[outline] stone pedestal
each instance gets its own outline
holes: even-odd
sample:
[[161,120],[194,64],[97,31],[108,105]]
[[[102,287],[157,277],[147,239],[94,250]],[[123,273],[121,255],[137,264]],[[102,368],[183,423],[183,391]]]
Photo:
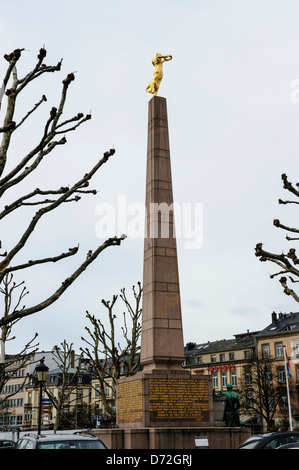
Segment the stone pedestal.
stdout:
[[214,420],[211,377],[205,376],[190,376],[189,371],[156,370],[149,372],[140,372],[129,378],[119,379],[117,389],[117,426],[129,428],[189,427],[208,426],[214,426]]
[[214,420],[214,425],[224,427],[225,423],[223,419],[225,406],[225,396],[221,397],[215,397],[214,395],[213,400]]

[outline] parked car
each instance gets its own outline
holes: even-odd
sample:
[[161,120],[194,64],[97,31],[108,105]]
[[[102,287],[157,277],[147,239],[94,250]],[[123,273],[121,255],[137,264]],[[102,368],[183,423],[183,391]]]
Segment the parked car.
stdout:
[[291,443],[299,443],[299,431],[280,431],[278,432],[270,433],[254,435],[249,438],[242,443],[237,449],[276,449],[283,445]]
[[295,442],[287,444],[281,446],[278,448],[279,450],[282,449],[282,450],[287,449],[299,449],[299,442]]
[[0,439],[0,449],[13,449],[15,446],[15,442],[11,440],[7,439]]
[[15,449],[108,449],[105,445],[101,440],[90,434],[71,433],[51,434],[44,434],[40,435],[28,433],[21,437],[17,442]]

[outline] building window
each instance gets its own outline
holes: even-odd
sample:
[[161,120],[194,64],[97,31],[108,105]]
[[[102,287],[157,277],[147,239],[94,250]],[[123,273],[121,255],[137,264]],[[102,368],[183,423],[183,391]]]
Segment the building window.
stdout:
[[225,353],[221,353],[220,356],[220,361],[223,362],[225,361]]
[[226,387],[227,385],[227,373],[225,372],[226,373],[222,373],[222,387]]
[[30,411],[25,411],[24,414],[24,422],[31,422],[31,416]]
[[216,355],[211,355],[211,361],[212,363],[216,362]]
[[110,392],[110,388],[108,384],[106,384],[105,393],[106,397],[109,397]]
[[246,384],[247,386],[251,386],[252,384],[252,373],[250,369],[247,369],[245,372],[245,378]]
[[286,382],[285,373],[285,368],[281,366],[282,367],[278,367],[278,382],[280,383],[284,383]]
[[273,395],[270,395],[268,398],[268,405],[270,410],[273,410],[274,406],[274,400]]
[[234,352],[230,352],[229,355],[229,360],[232,361],[235,359],[235,353]]
[[250,359],[251,357],[251,351],[249,350],[245,350],[244,353],[244,358],[246,359]]
[[248,393],[247,398],[247,407],[248,409],[252,409],[253,408],[253,404],[252,393]]
[[293,345],[294,353],[296,357],[299,357],[299,341],[298,339],[293,341]]
[[231,384],[234,386],[238,385],[237,384],[236,372],[231,372]]
[[202,364],[203,363],[202,358],[202,356],[198,356],[197,358],[197,362],[198,364]]
[[283,346],[282,342],[279,342],[275,344],[275,350],[276,358],[282,358],[283,356]]
[[268,344],[262,344],[262,357],[265,359],[270,358],[270,345]]
[[267,385],[268,384],[272,382],[272,375],[271,370],[270,368],[266,368],[265,373],[265,377]]
[[218,376],[215,372],[212,377],[213,379],[213,387],[214,389],[218,388]]
[[16,422],[17,425],[22,425],[23,419],[22,415],[17,415]]
[[288,405],[287,396],[282,396],[280,400],[280,410],[283,411],[287,410],[288,409]]

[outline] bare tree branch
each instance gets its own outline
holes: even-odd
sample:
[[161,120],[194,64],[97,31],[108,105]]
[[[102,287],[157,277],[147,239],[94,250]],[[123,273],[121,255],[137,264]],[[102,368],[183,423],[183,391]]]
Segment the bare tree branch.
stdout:
[[[30,223],[17,244],[8,253],[6,258],[10,263],[14,257],[25,245],[27,241],[33,232],[37,224],[43,215],[55,209],[64,202],[79,189],[84,187],[92,177],[104,163],[106,163],[110,156],[114,154],[115,150],[111,148],[110,152],[105,152],[104,156],[99,161],[90,172],[86,174],[81,180],[74,184],[72,188],[69,189],[64,193],[55,201],[50,203],[45,207],[36,212]],[[2,276],[0,272],[0,283],[6,271],[3,271]]]
[[[283,275],[279,280],[283,288],[285,294],[293,297],[296,302],[299,302],[299,296],[293,289],[288,288],[288,281],[287,276],[294,284],[294,279],[291,275],[299,279],[299,270],[296,266],[299,264],[299,260],[296,254],[296,248],[290,248],[287,254],[282,253],[280,254],[273,253],[263,250],[263,243],[258,243],[255,248],[255,254],[262,262],[269,261],[279,266],[283,270],[270,275],[270,278],[274,278],[278,276]],[[289,182],[286,174],[282,174],[283,186],[284,188],[299,198],[299,191]],[[281,223],[277,218],[273,222],[274,226],[293,233],[299,233],[299,229],[295,227],[291,227]],[[283,201],[279,199],[279,204],[299,204],[299,201]],[[294,241],[299,240],[299,238],[294,238],[287,235],[286,238],[289,241]],[[296,186],[299,186],[297,182]]]
[[[70,398],[73,392],[77,387],[77,381],[76,379],[80,369],[80,358],[77,358],[77,365],[72,364],[73,355],[74,353],[73,348],[73,344],[68,344],[65,339],[61,344],[62,348],[55,346],[53,350],[53,359],[61,373],[60,374],[60,381],[54,393],[52,393],[51,386],[48,384],[45,385],[45,390],[51,401],[56,409],[56,416],[54,428],[54,432],[56,432],[59,426],[62,415],[66,404],[70,404],[72,400]],[[58,394],[56,392],[58,387]]]
[[81,264],[77,270],[66,279],[64,281],[58,289],[47,299],[34,306],[26,308],[16,311],[12,314],[5,318],[0,319],[0,327],[6,324],[33,314],[45,309],[59,299],[66,290],[86,269],[99,255],[103,250],[110,246],[116,246],[121,244],[122,238],[114,237],[107,240],[101,245],[93,252],[89,252],[87,257],[85,261]]
[[[7,393],[3,393],[5,384],[11,379],[11,372],[16,373],[27,365],[31,358],[32,353],[36,351],[38,344],[33,344],[37,337],[37,332],[34,336],[23,348],[20,352],[7,356],[5,354],[5,346],[7,342],[15,339],[15,337],[11,337],[12,328],[15,322],[11,322],[4,325],[0,328],[0,404],[3,404],[9,398],[17,393],[17,388]],[[4,304],[4,318],[6,318],[17,309],[28,292],[23,282],[18,283],[14,282],[12,273],[5,276],[4,281],[0,287],[0,292],[3,296]],[[13,304],[13,300],[16,292],[19,292],[14,307]],[[26,378],[25,376],[21,387],[25,385]],[[17,291],[21,288],[21,292]]]
[[57,256],[36,260],[29,260],[28,262],[18,266],[10,267],[6,269],[6,273],[10,273],[10,272],[23,269],[39,264],[43,264],[51,262],[56,262],[62,259],[75,255],[78,251],[79,247],[75,247],[73,248],[69,248],[69,252],[63,253]]
[[[18,197],[13,196],[11,189],[19,189],[26,178],[39,168],[39,165],[47,160],[47,156],[58,146],[65,145],[67,141],[64,134],[74,132],[84,123],[91,119],[91,115],[80,113],[63,118],[70,87],[75,78],[75,73],[69,73],[62,81],[61,92],[57,105],[50,108],[49,113],[45,120],[41,122],[41,128],[32,134],[34,141],[32,148],[28,153],[19,157],[13,166],[9,160],[12,140],[20,135],[18,131],[24,123],[28,123],[33,113],[40,112],[42,104],[46,103],[47,99],[45,93],[34,105],[30,105],[27,113],[22,112],[22,118],[16,120],[18,99],[24,89],[45,74],[60,72],[62,60],[53,66],[46,65],[44,61],[47,53],[45,49],[41,48],[32,69],[20,79],[17,68],[23,49],[17,49],[10,54],[5,55],[8,65],[0,90],[0,105],[5,96],[5,107],[0,108],[3,116],[0,128],[1,135],[0,150],[0,197],[5,196],[7,201],[5,206],[0,208],[0,221],[17,210],[30,210],[30,216],[24,231],[13,240],[0,241],[0,248],[4,250],[0,254],[3,259],[0,263],[0,287],[5,286],[5,278],[13,272],[23,272],[31,267],[48,263],[55,263],[78,254],[78,247],[71,248],[66,252],[44,257],[28,259],[15,261],[15,257],[21,255],[28,242],[31,238],[41,219],[66,203],[79,202],[83,196],[97,194],[96,190],[89,188],[90,181],[115,152],[114,148],[104,153],[102,157],[79,179],[71,185],[58,188],[52,188],[29,190],[22,192],[18,191]],[[14,309],[4,313],[0,318],[0,328],[8,328],[17,321],[27,316],[43,310],[60,298],[66,290],[106,248],[120,245],[123,237],[113,237],[106,240],[93,250],[89,251],[84,261],[78,262],[77,268],[64,280],[60,286],[53,288],[52,294],[35,305],[27,306],[19,304]]]
[[[115,337],[121,333],[116,331],[115,322],[117,316],[114,311],[118,296],[114,295],[111,301],[101,300],[107,312],[109,323],[109,331],[101,320],[92,315],[87,312],[86,316],[91,324],[92,328],[86,327],[85,328],[89,335],[89,339],[81,338],[89,347],[79,349],[89,358],[92,368],[93,376],[96,380],[99,387],[99,393],[105,409],[114,420],[115,416],[114,406],[116,383],[121,374],[121,366],[124,370],[123,375],[128,376],[133,375],[139,367],[139,352],[140,350],[139,341],[141,333],[141,323],[140,319],[142,311],[141,307],[142,293],[141,283],[138,281],[138,292],[133,285],[133,291],[135,302],[133,306],[127,298],[125,288],[121,289],[121,293],[120,297],[124,303],[130,318],[130,327],[127,322],[126,312],[123,312],[123,325],[121,329],[125,343],[122,347]],[[112,390],[112,401],[106,397],[106,385]]]

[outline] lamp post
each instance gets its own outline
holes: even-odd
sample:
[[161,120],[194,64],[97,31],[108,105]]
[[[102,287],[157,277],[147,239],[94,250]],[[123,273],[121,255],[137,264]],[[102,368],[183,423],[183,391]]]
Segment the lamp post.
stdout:
[[35,367],[35,369],[37,376],[37,380],[40,388],[39,395],[39,406],[38,427],[38,435],[40,435],[41,431],[41,426],[42,396],[42,392],[43,384],[44,384],[46,380],[46,376],[49,369],[44,363],[44,359],[41,359],[39,364]]

